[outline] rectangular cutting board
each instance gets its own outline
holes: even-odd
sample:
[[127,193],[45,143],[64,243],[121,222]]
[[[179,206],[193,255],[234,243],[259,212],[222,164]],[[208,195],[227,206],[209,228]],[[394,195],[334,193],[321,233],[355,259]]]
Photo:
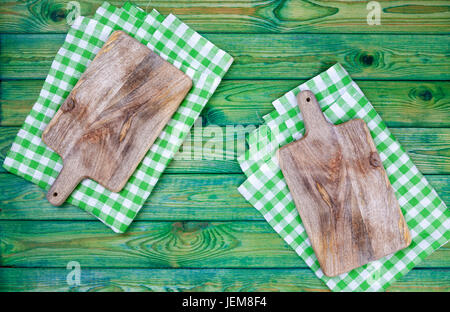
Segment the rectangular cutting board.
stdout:
[[47,145],[62,157],[63,168],[47,194],[47,198],[53,205],[61,205],[84,177],[92,179],[113,192],[119,192],[125,185],[136,168],[191,88],[192,82],[189,77],[133,38],[121,31],[114,31],[88,67],[43,133],[42,138]]
[[278,155],[280,166],[321,268],[326,276],[336,276],[407,247],[411,241],[410,234],[391,185],[386,174],[367,126],[362,119],[355,119],[336,126],[327,122],[312,91],[303,91],[298,94],[297,98],[305,125],[305,134],[303,138],[280,148]]

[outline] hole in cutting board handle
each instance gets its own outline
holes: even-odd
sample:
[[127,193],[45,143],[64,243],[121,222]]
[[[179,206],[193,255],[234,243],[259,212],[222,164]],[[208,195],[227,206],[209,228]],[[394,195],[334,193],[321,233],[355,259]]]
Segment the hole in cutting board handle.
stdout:
[[307,97],[306,100],[308,102],[310,102],[311,98],[310,100],[310,97]]
[[69,160],[66,165],[64,165],[58,176],[47,193],[46,197],[52,205],[57,206],[62,205],[74,190],[80,182],[84,179],[85,175],[80,172],[79,167],[77,172],[71,165],[71,162]]

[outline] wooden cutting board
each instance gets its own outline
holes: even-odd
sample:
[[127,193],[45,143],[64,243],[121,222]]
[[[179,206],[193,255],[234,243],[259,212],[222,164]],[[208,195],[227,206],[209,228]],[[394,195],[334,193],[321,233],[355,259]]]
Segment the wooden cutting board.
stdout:
[[355,119],[337,126],[327,122],[312,91],[304,91],[298,94],[297,99],[305,124],[305,134],[303,138],[280,148],[278,155],[280,166],[323,272],[328,276],[335,276],[407,247],[411,241],[409,231],[367,126],[362,119]]
[[47,195],[48,200],[54,205],[61,205],[83,178],[91,178],[115,193],[121,190],[193,85],[191,79],[179,70],[133,38],[121,31],[116,31],[109,38],[82,76],[43,133],[42,140],[63,158],[63,168]]

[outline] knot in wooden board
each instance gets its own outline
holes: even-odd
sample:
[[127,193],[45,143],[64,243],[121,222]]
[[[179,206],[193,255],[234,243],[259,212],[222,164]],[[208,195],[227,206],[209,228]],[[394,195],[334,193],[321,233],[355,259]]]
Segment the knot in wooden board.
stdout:
[[369,161],[371,165],[372,166],[376,168],[381,166],[381,160],[378,153],[376,152],[371,152],[369,157]]
[[65,102],[61,105],[61,110],[64,112],[68,112],[74,109],[75,107],[75,101],[73,96],[69,96]]

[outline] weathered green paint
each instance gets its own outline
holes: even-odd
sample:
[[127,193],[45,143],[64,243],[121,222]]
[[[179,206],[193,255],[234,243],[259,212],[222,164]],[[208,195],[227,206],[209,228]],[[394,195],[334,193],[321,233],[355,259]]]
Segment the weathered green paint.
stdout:
[[[236,59],[224,79],[307,79],[325,70],[337,62],[341,63],[353,78],[369,80],[450,80],[450,66],[448,61],[450,36],[434,35],[419,35],[409,36],[362,34],[268,34],[264,35],[242,34],[227,34],[205,34],[206,38],[232,55]],[[25,78],[41,79],[45,78],[53,58],[64,40],[64,34],[1,34],[0,39],[0,79]]]
[[[0,268],[0,291],[139,291],[181,291],[185,292],[202,291],[240,291],[244,292],[263,291],[289,291],[293,292],[312,291],[329,291],[322,281],[318,279],[310,269],[297,269],[293,268],[279,269],[143,269],[110,269],[84,268],[81,262],[81,286],[68,286],[67,281],[67,275],[70,271],[63,268]],[[416,291],[439,292],[450,291],[450,269],[420,269],[412,271],[391,286],[386,290],[392,292]]]
[[[209,221],[199,222],[195,221],[161,222],[135,221],[126,234],[116,235],[97,221],[0,221],[0,265],[11,267],[66,267],[68,259],[77,261],[88,267],[158,268],[162,267],[185,268],[262,268],[307,267],[303,261],[278,235],[265,221],[238,221],[216,222]],[[450,267],[450,245],[449,243],[417,267]]]
[[[135,0],[135,4],[147,10],[154,8],[164,14],[174,13],[196,30],[204,32],[231,32],[258,33],[273,32],[350,33],[373,32],[386,33],[449,33],[448,21],[450,8],[447,1],[423,1],[419,4],[403,0],[391,1],[383,0],[379,1],[382,8],[382,24],[375,27],[367,24],[366,17],[368,13],[366,1],[308,1],[304,0],[232,1],[204,0],[191,1],[165,0],[152,0],[150,4],[147,0]],[[44,32],[65,32],[68,28],[66,21],[66,17],[69,11],[64,0],[36,1],[2,0],[2,17],[0,21],[0,32],[31,32],[35,33]],[[82,16],[92,16],[103,0],[79,0]],[[123,5],[123,1],[108,1],[117,6]]]

